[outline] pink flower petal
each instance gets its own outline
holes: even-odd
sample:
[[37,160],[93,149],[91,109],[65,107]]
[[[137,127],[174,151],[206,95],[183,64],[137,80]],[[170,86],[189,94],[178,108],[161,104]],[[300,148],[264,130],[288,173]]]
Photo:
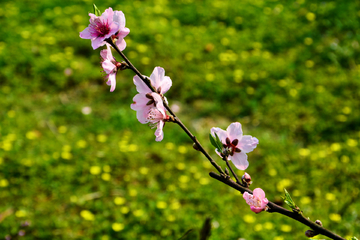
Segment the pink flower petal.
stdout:
[[112,54],[111,49],[109,44],[106,44],[107,48],[108,49],[102,50],[101,50],[100,54],[103,60],[102,62],[102,66],[105,72],[108,74],[112,72],[117,70],[116,67],[116,65],[112,62],[115,62],[115,59]]
[[136,86],[136,90],[140,93],[144,94],[149,93],[151,92],[150,88],[141,80],[139,76],[135,75],[133,79],[133,81]]
[[110,27],[110,31],[106,36],[105,34],[104,39],[111,37],[111,36],[116,34],[119,30],[118,24],[114,22],[112,22],[109,27]]
[[131,109],[135,110],[136,111],[143,109],[150,100],[151,99],[147,98],[144,94],[138,94],[134,96],[133,101],[134,103],[131,104]]
[[94,38],[96,39],[92,39],[92,43],[91,44],[94,50],[106,44],[105,43],[103,40],[105,39],[101,38]]
[[269,202],[267,198],[263,198],[265,199],[262,199],[261,204],[261,208],[264,209],[265,209],[265,208],[268,203]]
[[160,87],[162,82],[162,80],[165,75],[165,70],[163,68],[159,67],[155,67],[151,75],[150,76],[150,77],[152,84],[156,89]]
[[256,207],[254,206],[250,206],[250,208],[253,212],[257,213],[261,213],[259,212],[263,211],[263,208]]
[[236,123],[231,123],[228,127],[226,131],[228,136],[230,139],[231,140],[237,139],[240,140],[239,137],[240,139],[243,133],[242,131],[241,124],[238,122],[234,122]]
[[107,74],[109,74],[116,71],[113,70],[116,70],[116,66],[110,61],[108,60],[106,60],[102,62],[102,66],[104,70]]
[[258,139],[249,135],[244,135],[240,140],[237,146],[239,148],[244,152],[247,153],[252,151],[256,148],[259,141],[258,140]]
[[233,156],[229,156],[228,159],[232,161],[236,168],[238,168],[240,170],[244,170],[248,168],[249,164],[248,160],[247,162],[247,157],[246,153],[242,152],[238,153],[234,153]]
[[135,110],[137,118],[140,123],[145,124],[149,122],[149,120],[147,119],[149,111],[150,111],[151,107],[154,107],[151,105],[146,105],[150,99],[146,98],[146,96],[142,94],[137,94],[133,99],[134,103],[132,104],[131,105],[131,109]]
[[165,76],[165,71],[163,68],[159,67],[155,67],[150,77],[152,85],[154,86],[156,90],[160,87],[161,87],[161,91],[160,93],[164,94],[169,90],[172,85],[172,83],[171,79],[167,76]]
[[104,11],[101,16],[102,18],[112,22],[113,20],[114,12],[112,8],[110,7]]
[[161,93],[164,94],[169,90],[172,85],[172,79],[171,81],[170,77],[166,76],[165,75],[162,81],[161,88]]
[[265,198],[265,193],[261,188],[257,188],[253,190],[253,196],[257,198],[261,199]]
[[147,118],[151,107],[149,106],[147,106],[142,109],[144,110],[137,111],[136,114],[137,118],[140,123],[145,124],[149,122],[148,118]]
[[123,38],[119,38],[116,42],[116,44],[120,51],[123,51],[126,47],[126,43],[124,39]]
[[[108,55],[108,51],[109,50],[105,49],[100,51],[100,55],[103,60],[106,60]],[[106,44],[107,46],[109,45],[107,44]]]
[[89,13],[90,18],[89,21],[91,23],[93,23],[95,20],[96,19],[99,17],[92,13]]
[[130,29],[128,28],[124,28],[119,31],[119,32],[116,36],[119,38],[124,38],[125,37],[130,33]]
[[125,27],[125,16],[123,12],[121,11],[114,11],[113,21],[118,23],[120,29],[126,28]]
[[107,44],[106,42],[106,48],[107,46],[106,53],[106,59],[110,60],[111,61],[115,61],[115,58],[113,57],[111,49],[110,44]]
[[163,102],[161,96],[159,94],[152,92],[151,95],[154,99],[156,107],[161,113],[165,118],[165,112],[166,110],[164,106],[163,107]]
[[93,37],[90,31],[90,27],[85,28],[81,33],[80,31],[80,38],[87,39],[92,39]]
[[249,192],[244,192],[243,197],[246,201],[247,203],[249,201],[251,194],[247,193]]
[[159,121],[157,125],[157,130],[155,132],[156,139],[155,140],[159,142],[163,140],[164,135],[163,131],[164,123],[163,121]]
[[227,134],[227,132],[223,130],[222,129],[217,127],[213,127],[211,130],[211,133],[213,137],[215,137],[215,133],[217,134],[221,142],[224,143],[226,142]]
[[115,73],[110,73],[109,75],[108,82],[110,82],[111,88],[110,87],[110,92],[113,92],[115,90],[116,84],[116,73],[114,72]]

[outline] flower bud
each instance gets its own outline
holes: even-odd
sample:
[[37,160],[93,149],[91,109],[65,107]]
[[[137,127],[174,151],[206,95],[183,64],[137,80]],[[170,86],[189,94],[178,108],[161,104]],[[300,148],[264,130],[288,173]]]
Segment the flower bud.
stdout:
[[322,222],[320,220],[316,220],[315,223],[321,226],[323,226]]
[[124,70],[128,68],[128,64],[126,62],[122,61],[123,62],[117,62],[116,66],[118,70]]
[[309,238],[313,237],[317,235],[319,235],[314,231],[312,230],[308,230],[305,232],[305,236]]
[[251,177],[248,173],[245,172],[241,179],[244,185],[245,184],[246,186],[250,186],[252,184]]

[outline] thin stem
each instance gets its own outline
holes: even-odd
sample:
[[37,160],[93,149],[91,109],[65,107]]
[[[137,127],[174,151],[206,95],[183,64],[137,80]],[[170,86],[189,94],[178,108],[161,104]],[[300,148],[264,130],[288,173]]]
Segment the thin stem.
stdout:
[[[330,231],[311,221],[305,217],[301,214],[294,212],[288,210],[274,203],[269,201],[268,205],[269,209],[266,211],[270,213],[275,212],[276,212],[286,216],[295,220],[309,227],[318,233],[328,237],[335,240],[345,240],[347,239],[343,238],[336,234]],[[215,179],[222,182],[227,185],[239,191],[243,194],[245,192],[252,194],[252,191],[236,183],[232,180],[230,179],[226,179],[216,173],[212,172],[210,172],[210,176]]]
[[[201,145],[194,135],[190,132],[177,116],[172,111],[165,101],[163,101],[163,105],[174,118],[174,122],[178,124],[192,140],[196,144],[198,148],[210,162],[218,171],[220,175],[210,171],[210,176],[217,180],[222,182],[227,185],[241,192],[242,193],[247,192],[253,194],[251,190],[242,186],[237,176],[233,170],[227,159],[224,159],[227,165],[234,176],[236,180],[236,182],[226,177],[227,175],[215,161],[211,157]],[[300,222],[309,227],[318,233],[333,239],[336,240],[347,240],[343,238],[313,222],[312,222],[306,218],[301,214],[293,212],[279,206],[272,202],[269,202],[268,205],[269,209],[266,211],[271,213],[276,212],[289,217],[295,220]],[[110,44],[120,55],[125,61],[130,69],[147,85],[152,92],[156,92],[150,81],[148,77],[142,75],[135,67],[110,39],[106,39],[106,42]]]
[[226,158],[228,157],[224,157],[223,159],[226,163],[226,164],[235,178],[236,179],[236,183],[239,183],[237,184],[242,185],[239,179],[238,178],[237,174],[236,174],[229,163],[228,159]]
[[[192,140],[198,147],[199,151],[204,155],[217,170],[220,174],[224,176],[226,175],[224,171],[222,169],[211,157],[202,146],[198,140],[196,138],[186,127],[170,108],[164,100],[163,101],[163,105],[174,118],[175,121],[184,131]],[[135,67],[128,59],[122,51],[121,52],[109,37],[106,41],[108,43],[117,51],[127,64],[129,69],[130,69],[150,88],[152,92],[157,92],[151,84],[150,79],[140,73]]]

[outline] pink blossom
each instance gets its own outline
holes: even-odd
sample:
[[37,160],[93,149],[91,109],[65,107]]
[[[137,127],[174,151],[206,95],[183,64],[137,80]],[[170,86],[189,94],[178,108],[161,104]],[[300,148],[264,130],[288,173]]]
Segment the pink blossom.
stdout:
[[264,210],[269,201],[267,200],[269,199],[265,198],[265,193],[261,188],[257,188],[253,190],[253,195],[249,194],[248,192],[244,192],[243,197],[248,205],[250,205],[251,210],[256,213],[258,213]]
[[129,29],[125,27],[125,17],[123,12],[121,11],[114,11],[114,16],[113,21],[117,23],[119,25],[119,29],[117,33],[112,37],[116,39],[116,44],[120,51],[124,50],[126,47],[126,43],[124,39],[130,32],[130,30]]
[[148,123],[147,116],[147,115],[150,110],[150,108],[154,106],[154,104],[150,102],[153,101],[153,96],[152,98],[151,93],[150,93],[146,95],[144,94],[137,94],[133,99],[134,103],[131,104],[131,109],[135,110],[136,112],[137,118],[139,122],[143,124]]
[[108,38],[112,37],[117,39],[116,44],[121,50],[125,49],[126,44],[123,38],[129,33],[129,29],[125,27],[125,19],[124,14],[120,11],[113,11],[112,8],[108,8],[101,16],[97,16],[91,13],[89,13],[90,18],[90,22],[89,26],[80,33],[80,37],[84,39],[91,39],[93,49],[96,49],[106,44],[104,40]]
[[116,75],[117,71],[122,67],[121,63],[116,61],[112,54],[110,46],[107,43],[107,49],[101,51],[100,54],[102,59],[101,63],[105,73],[106,73],[105,79],[107,80],[107,85],[111,85],[110,92],[112,92],[115,90],[116,84]]
[[[164,135],[163,130],[163,126],[164,128],[165,121],[169,119],[169,117],[166,113],[166,110],[163,104],[162,97],[158,94],[153,92],[148,94],[144,97],[148,100],[142,99],[139,101],[147,101],[148,104],[144,104],[143,106],[135,105],[136,109],[132,108],[137,111],[137,116],[140,122],[145,124],[146,123],[150,123],[148,124],[153,128],[157,128],[156,132],[155,130],[156,141],[162,141]],[[138,94],[137,96],[142,97],[142,94]]]
[[157,127],[157,130],[155,131],[156,141],[162,141],[164,135],[163,130],[163,126],[164,128],[165,121],[169,119],[169,117],[166,113],[166,109],[163,105],[163,103],[162,99],[159,94],[155,93],[151,93],[154,99],[155,103],[155,107],[151,107],[149,113],[148,111],[147,120],[152,128]]
[[221,157],[225,152],[227,156],[228,154],[228,159],[234,163],[235,167],[241,170],[245,170],[249,165],[246,154],[254,150],[259,142],[258,139],[249,135],[243,135],[241,125],[238,121],[234,123],[231,123],[228,127],[226,131],[219,128],[215,127],[211,129],[211,133],[215,138],[215,133],[217,134],[223,144],[224,149],[216,149],[217,154]]
[[[165,70],[161,67],[155,67],[151,75],[150,76],[150,80],[151,84],[159,94],[164,94],[169,90],[172,85],[172,83],[171,79],[167,76],[165,76]],[[133,81],[136,86],[137,91],[141,94],[146,94],[152,92],[150,88],[136,75],[133,79]]]
[[248,173],[245,172],[241,179],[244,184],[248,186],[252,184],[251,177]]
[[[151,99],[148,94],[152,93],[151,89],[136,75],[133,80],[137,90],[139,93],[133,98],[133,102],[131,105],[131,109],[137,111],[137,118],[140,123],[147,123],[147,114],[150,108],[151,108],[151,104],[148,104]],[[152,86],[157,90],[157,93],[162,95],[166,93],[169,89],[171,87],[172,83],[171,79],[167,76],[165,76],[165,72],[163,68],[159,67],[155,67],[150,77],[150,81]],[[165,101],[167,102],[166,98],[164,97]]]

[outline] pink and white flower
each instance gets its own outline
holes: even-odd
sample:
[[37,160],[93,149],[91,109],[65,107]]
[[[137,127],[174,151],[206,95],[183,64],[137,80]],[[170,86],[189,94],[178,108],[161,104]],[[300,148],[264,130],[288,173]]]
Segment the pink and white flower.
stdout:
[[147,120],[152,128],[157,128],[156,132],[155,130],[156,141],[162,141],[164,136],[163,129],[165,122],[165,121],[169,119],[169,117],[166,113],[166,109],[163,105],[163,103],[162,99],[160,95],[156,93],[151,93],[151,95],[154,99],[155,103],[155,107],[151,107],[147,115]]
[[215,127],[211,129],[211,133],[215,138],[215,133],[217,134],[220,140],[223,144],[224,149],[216,149],[216,153],[221,157],[223,157],[223,155],[227,155],[229,160],[230,160],[234,163],[235,167],[241,170],[245,170],[249,165],[246,154],[254,150],[259,142],[258,139],[249,135],[243,135],[241,125],[238,121],[234,123],[230,124],[226,131],[219,128]]
[[152,92],[152,90],[142,81],[140,77],[136,76],[133,79],[136,88],[139,93],[133,98],[133,102],[131,105],[131,109],[135,110],[137,114],[137,118],[139,122],[144,124],[149,123],[153,127],[157,127],[157,130],[155,131],[156,141],[161,141],[163,138],[163,129],[165,122],[169,120],[169,116],[166,114],[166,110],[163,104],[163,97],[167,104],[166,98],[162,96],[170,89],[172,83],[171,79],[167,76],[165,76],[165,70],[160,67],[155,67],[150,77],[150,81],[151,85],[155,88],[157,92]]
[[124,14],[120,11],[113,11],[112,8],[108,8],[101,16],[97,16],[91,13],[89,13],[90,18],[90,22],[89,26],[80,33],[80,37],[84,39],[91,39],[92,43],[92,46],[94,50],[102,46],[107,42],[103,41],[108,38],[112,37],[117,39],[116,44],[119,48],[121,50],[125,49],[126,44],[123,38],[131,31],[125,27],[125,19]]
[[256,213],[258,213],[264,210],[269,202],[267,198],[265,198],[265,193],[261,188],[257,188],[253,190],[253,195],[249,194],[248,192],[244,192],[243,197],[248,205],[250,205],[251,210]]
[[[133,98],[133,102],[131,105],[131,109],[137,111],[137,118],[140,123],[147,123],[147,111],[151,108],[151,104],[148,103],[150,99],[148,94],[152,93],[151,89],[136,75],[133,79],[136,88],[139,93]],[[158,94],[162,95],[166,93],[170,88],[172,84],[171,79],[167,76],[165,76],[165,70],[160,67],[155,67],[150,77],[150,81],[152,86],[156,89]],[[166,98],[164,97],[165,101],[167,102]]]
[[116,61],[112,54],[110,46],[107,43],[107,49],[101,51],[100,54],[102,59],[101,63],[105,73],[106,73],[105,79],[107,80],[107,85],[111,86],[110,91],[111,92],[113,92],[115,90],[116,84],[116,74],[118,70],[122,67],[122,64],[121,63]]
[[[132,105],[132,109],[137,111],[137,117],[141,123],[145,124],[148,123],[153,128],[157,128],[156,132],[155,130],[156,141],[162,141],[164,135],[163,130],[164,124],[170,117],[166,114],[166,110],[163,104],[162,97],[158,94],[153,92],[146,94],[145,98],[140,100],[145,102],[142,106],[138,105]],[[138,94],[137,96],[142,97],[142,94]],[[148,103],[146,105],[145,101]]]

